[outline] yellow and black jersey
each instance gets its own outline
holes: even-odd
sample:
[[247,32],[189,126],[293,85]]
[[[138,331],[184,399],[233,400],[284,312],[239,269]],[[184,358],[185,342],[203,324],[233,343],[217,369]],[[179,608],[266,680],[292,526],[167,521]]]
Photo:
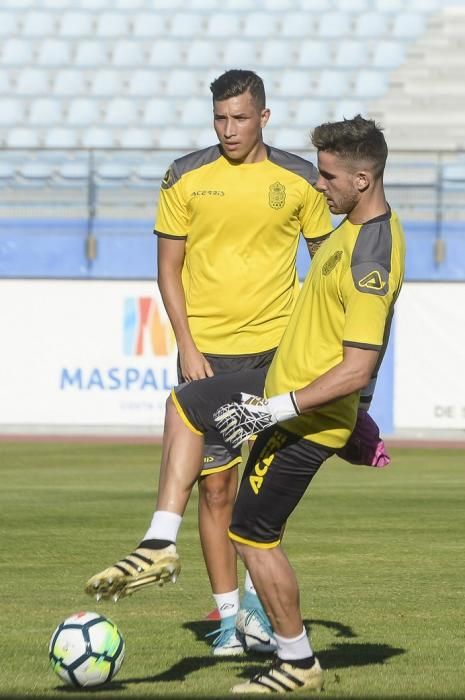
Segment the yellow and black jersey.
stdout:
[[277,346],[287,324],[299,291],[299,283],[295,266],[300,232],[308,239],[320,239],[331,232],[331,218],[324,197],[312,187],[317,178],[317,170],[309,161],[292,154],[267,146],[267,158],[261,162],[248,164],[235,164],[223,156],[217,145],[187,155],[173,162],[166,174],[161,189],[156,216],[155,233],[160,236],[186,240],[186,253],[183,271],[183,279],[190,330],[199,349],[206,353],[233,355],[259,353]]
[[[346,218],[323,244],[313,261],[292,316],[267,374],[265,392],[267,397],[304,387],[342,361],[344,345],[380,351],[379,366],[388,341],[394,303],[400,291],[404,275],[405,243],[402,227],[396,214],[390,212],[361,225],[353,225]],[[355,423],[359,397],[357,392],[282,424],[285,428],[322,445],[337,449],[345,444]]]

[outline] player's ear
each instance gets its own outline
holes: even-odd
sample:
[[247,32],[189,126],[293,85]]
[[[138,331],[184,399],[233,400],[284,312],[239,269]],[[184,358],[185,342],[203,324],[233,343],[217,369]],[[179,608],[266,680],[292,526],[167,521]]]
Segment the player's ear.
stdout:
[[265,127],[269,119],[270,115],[270,111],[267,107],[261,111],[261,128]]
[[371,183],[371,177],[369,172],[365,171],[358,171],[355,176],[355,185],[359,192],[363,192],[368,189]]

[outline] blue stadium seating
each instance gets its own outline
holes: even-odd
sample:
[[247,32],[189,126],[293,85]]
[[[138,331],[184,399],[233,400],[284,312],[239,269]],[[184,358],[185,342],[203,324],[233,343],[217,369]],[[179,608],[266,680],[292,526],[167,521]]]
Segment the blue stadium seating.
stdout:
[[[418,145],[464,144],[463,108],[464,100],[460,15],[448,14],[448,6],[465,6],[465,0],[445,3],[435,0],[329,0],[323,6],[309,0],[226,0],[220,6],[213,0],[157,0],[157,11],[149,0],[41,0],[33,7],[25,0],[4,0],[0,9],[0,146],[4,151],[0,168],[0,276],[154,277],[153,212],[162,175],[174,154],[209,145],[215,138],[208,119],[211,112],[209,82],[224,69],[241,66],[254,68],[265,80],[272,117],[265,136],[270,143],[307,154],[309,130],[319,122],[361,112],[387,121],[388,143],[411,149]],[[408,236],[407,279],[465,279],[464,211],[465,175],[460,159],[450,152],[440,169],[432,154],[430,174],[424,177],[412,158],[393,168],[387,187],[390,201],[401,213]],[[424,99],[426,83],[429,97],[437,93],[445,106],[417,126],[428,106]],[[98,257],[92,263],[85,259],[85,238],[90,232],[97,237]],[[427,40],[449,62],[437,70]],[[95,176],[90,179],[87,149],[111,149],[93,153]],[[447,44],[433,35],[438,25],[450,32]],[[301,249],[298,260],[300,274],[307,268],[306,250]],[[88,193],[95,197],[95,215],[88,219]],[[114,149],[123,149],[119,161]]]

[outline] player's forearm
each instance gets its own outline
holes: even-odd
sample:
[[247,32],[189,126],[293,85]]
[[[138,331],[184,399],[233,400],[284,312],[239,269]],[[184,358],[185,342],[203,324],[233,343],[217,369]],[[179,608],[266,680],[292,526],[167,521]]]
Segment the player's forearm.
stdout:
[[175,335],[177,346],[181,350],[189,346],[195,345],[189,326],[186,305],[185,296],[180,275],[169,274],[159,271],[158,285],[166,311]]
[[295,399],[300,412],[305,413],[361,390],[368,384],[378,357],[378,351],[363,350],[366,356],[362,358],[346,358],[339,364],[319,377],[309,385],[294,392]]

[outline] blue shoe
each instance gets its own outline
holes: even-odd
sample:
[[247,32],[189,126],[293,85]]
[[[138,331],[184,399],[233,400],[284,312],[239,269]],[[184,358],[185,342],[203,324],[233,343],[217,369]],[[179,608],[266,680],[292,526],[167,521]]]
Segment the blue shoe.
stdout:
[[220,627],[212,632],[208,633],[206,637],[216,635],[212,644],[212,653],[216,656],[234,656],[244,654],[244,647],[241,641],[236,634],[236,614],[222,619],[221,620]]
[[270,622],[257,595],[246,591],[241,601],[241,606],[236,619],[236,629],[238,638],[242,641],[246,651],[250,651],[264,653],[273,653],[277,650],[277,645]]

